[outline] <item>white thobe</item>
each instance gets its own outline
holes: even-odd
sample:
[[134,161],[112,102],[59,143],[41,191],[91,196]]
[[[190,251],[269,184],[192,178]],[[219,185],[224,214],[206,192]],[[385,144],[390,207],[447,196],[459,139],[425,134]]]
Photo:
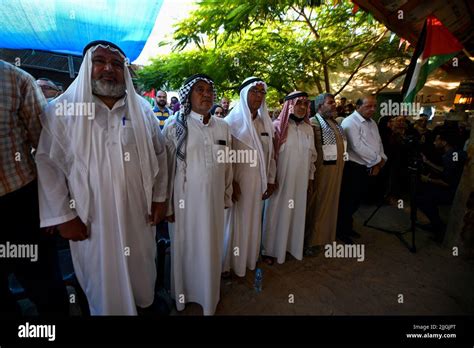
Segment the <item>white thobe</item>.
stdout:
[[[95,106],[95,117],[92,121],[91,151],[89,169],[91,223],[88,227],[89,236],[85,241],[70,242],[71,253],[75,274],[87,297],[92,315],[137,315],[136,307],[147,307],[153,303],[156,274],[155,258],[156,254],[155,227],[147,223],[147,207],[135,137],[131,124],[130,115],[126,115],[125,98],[117,101],[111,111],[100,99],[94,97]],[[54,141],[48,132],[42,131],[36,158],[38,172],[41,227],[60,224],[73,219],[77,215],[70,207],[70,196],[65,175],[48,155]],[[167,186],[167,165],[165,144],[159,126],[151,110],[144,114],[147,136],[152,137],[155,152],[159,165],[159,173],[155,180],[152,199],[155,202],[166,202]],[[45,117],[58,117],[52,114]]]
[[174,169],[170,174],[170,190],[173,194],[169,212],[175,214],[175,222],[169,224],[171,244],[171,293],[176,302],[177,309],[181,311],[185,308],[185,303],[192,302],[202,305],[204,315],[213,315],[220,298],[220,284],[224,223],[224,208],[232,205],[232,163],[218,163],[219,152],[231,146],[231,136],[229,127],[222,119],[211,117],[208,123],[204,124],[202,115],[192,112],[187,118],[186,161],[185,173],[176,164],[176,116],[170,117],[163,130],[167,146],[169,167]]
[[288,133],[286,142],[280,146],[277,167],[277,180],[279,187],[268,200],[265,208],[263,234],[263,249],[262,254],[276,258],[278,263],[284,263],[287,250],[298,260],[302,260],[304,239],[306,207],[308,181],[314,178],[316,155],[316,151],[314,143],[314,134],[312,128],[309,124],[302,122],[298,125],[291,118],[288,122]]
[[[254,271],[260,253],[263,206],[262,193],[266,191],[266,187],[262,189],[260,170],[261,164],[269,168],[267,175],[268,183],[272,184],[275,182],[276,168],[276,164],[273,158],[269,158],[269,147],[274,145],[270,134],[266,134],[263,123],[259,116],[252,121],[260,138],[264,152],[265,164],[259,163],[257,155],[256,157],[257,165],[253,167],[248,163],[235,163],[233,169],[234,181],[238,183],[240,187],[241,193],[239,200],[226,212],[225,233],[225,238],[224,242],[225,254],[223,261],[223,271],[228,271],[233,270],[235,274],[241,277],[245,276],[246,267]],[[258,151],[249,147],[237,139],[233,137],[233,150]],[[270,160],[270,166],[266,165]]]

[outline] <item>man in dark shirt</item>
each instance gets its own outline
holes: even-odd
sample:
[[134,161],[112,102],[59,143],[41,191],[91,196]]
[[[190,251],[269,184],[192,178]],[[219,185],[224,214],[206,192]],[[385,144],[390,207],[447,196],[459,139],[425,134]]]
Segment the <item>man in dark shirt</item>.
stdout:
[[436,136],[434,143],[435,148],[443,153],[442,158],[442,166],[435,165],[423,155],[423,161],[430,172],[428,175],[421,175],[421,179],[422,183],[418,198],[418,205],[421,211],[427,216],[430,221],[430,225],[426,227],[435,233],[437,242],[442,242],[446,226],[442,221],[439,215],[438,206],[452,203],[455,194],[462,175],[462,173],[467,156],[465,152],[455,148],[456,140],[454,134],[447,132],[442,132]]

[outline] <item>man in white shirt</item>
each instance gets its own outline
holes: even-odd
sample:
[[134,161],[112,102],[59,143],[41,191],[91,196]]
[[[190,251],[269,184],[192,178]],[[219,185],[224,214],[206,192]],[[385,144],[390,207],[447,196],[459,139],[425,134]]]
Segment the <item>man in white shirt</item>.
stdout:
[[356,110],[351,115],[344,119],[341,126],[344,130],[348,143],[348,160],[344,168],[339,205],[337,231],[337,237],[345,243],[352,244],[352,237],[358,238],[361,235],[352,230],[352,215],[358,210],[362,198],[367,189],[369,176],[377,176],[387,160],[379,133],[377,125],[372,119],[376,109],[376,100],[374,96],[368,96],[360,99],[356,103]]

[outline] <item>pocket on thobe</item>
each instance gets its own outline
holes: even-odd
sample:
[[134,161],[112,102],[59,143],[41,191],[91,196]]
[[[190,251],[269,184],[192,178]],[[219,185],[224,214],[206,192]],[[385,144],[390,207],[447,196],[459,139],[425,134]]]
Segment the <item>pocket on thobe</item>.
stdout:
[[213,144],[212,148],[213,154],[213,165],[218,166],[216,165],[221,165],[229,162],[230,159],[226,157],[228,157],[229,153],[226,149],[228,146],[219,144]]
[[131,125],[129,126],[125,126],[121,127],[121,139],[122,145],[126,146],[129,145],[135,145],[136,143],[136,141],[133,127]]
[[262,145],[262,147],[265,157],[265,161],[268,161],[269,148],[269,144],[270,138],[268,135],[262,135],[268,133],[262,133],[260,136],[261,141]]

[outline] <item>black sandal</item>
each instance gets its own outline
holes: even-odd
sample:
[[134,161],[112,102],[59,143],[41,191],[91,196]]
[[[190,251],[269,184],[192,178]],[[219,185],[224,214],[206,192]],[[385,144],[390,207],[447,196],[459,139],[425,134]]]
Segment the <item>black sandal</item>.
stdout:
[[274,258],[269,256],[263,256],[263,260],[266,264],[271,266],[272,265],[274,264]]

